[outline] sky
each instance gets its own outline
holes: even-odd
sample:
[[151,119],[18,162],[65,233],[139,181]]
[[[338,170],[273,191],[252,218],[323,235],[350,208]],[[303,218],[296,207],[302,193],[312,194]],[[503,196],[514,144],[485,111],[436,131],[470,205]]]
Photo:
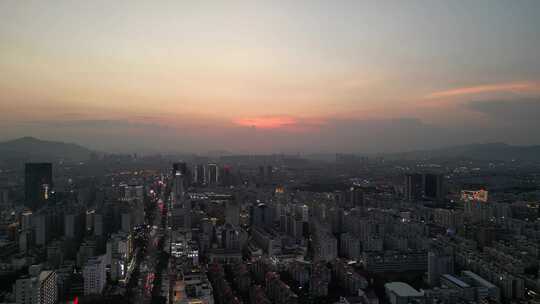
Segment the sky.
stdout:
[[0,0],[0,141],[26,136],[79,143],[94,149],[119,152],[200,152],[220,150],[242,153],[284,152],[288,153],[393,152],[472,143],[499,142],[521,145],[540,144],[540,1],[459,0],[455,1],[346,1],[180,1],[20,1]]

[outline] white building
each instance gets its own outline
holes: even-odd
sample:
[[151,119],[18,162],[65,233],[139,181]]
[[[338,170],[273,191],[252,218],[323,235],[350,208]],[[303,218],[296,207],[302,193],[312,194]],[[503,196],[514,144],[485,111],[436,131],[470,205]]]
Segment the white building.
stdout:
[[42,271],[39,276],[38,290],[37,299],[37,303],[42,304],[52,304],[56,303],[58,299],[57,292],[57,279],[55,271]]
[[101,294],[106,284],[106,262],[104,256],[97,256],[89,259],[85,265],[83,270],[84,288],[84,295],[97,294]]
[[56,303],[58,299],[57,292],[57,280],[55,271],[40,271],[40,267],[36,265],[30,267],[30,276],[23,278],[17,280],[15,284],[15,293],[16,303],[21,304],[52,304]]

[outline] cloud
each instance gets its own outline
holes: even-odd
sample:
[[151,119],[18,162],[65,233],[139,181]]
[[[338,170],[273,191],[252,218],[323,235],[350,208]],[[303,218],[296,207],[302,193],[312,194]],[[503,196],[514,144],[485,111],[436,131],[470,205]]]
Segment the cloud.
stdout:
[[516,92],[514,93],[536,91],[540,90],[540,84],[532,82],[511,82],[509,83],[505,83],[482,85],[475,86],[465,87],[442,91],[434,92],[426,96],[426,98],[431,99],[441,98],[448,97],[454,97],[466,95],[470,95],[483,93],[498,92]]

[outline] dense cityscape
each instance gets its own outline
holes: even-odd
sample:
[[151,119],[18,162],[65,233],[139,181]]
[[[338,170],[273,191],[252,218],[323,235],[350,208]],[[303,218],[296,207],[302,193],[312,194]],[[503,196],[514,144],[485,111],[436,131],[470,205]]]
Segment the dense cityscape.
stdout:
[[0,304],[540,304],[540,0],[132,0],[0,0]]
[[[170,304],[299,303],[373,304],[384,303],[538,303],[540,291],[540,163],[520,160],[503,161],[456,158],[409,159],[392,156],[364,156],[337,154],[326,160],[307,156],[278,154],[270,155],[175,156],[163,155],[146,156],[92,153],[86,161],[26,162],[19,158],[11,158],[0,167],[1,198],[1,303],[166,303]],[[42,141],[26,138],[15,141],[36,145],[44,145]]]

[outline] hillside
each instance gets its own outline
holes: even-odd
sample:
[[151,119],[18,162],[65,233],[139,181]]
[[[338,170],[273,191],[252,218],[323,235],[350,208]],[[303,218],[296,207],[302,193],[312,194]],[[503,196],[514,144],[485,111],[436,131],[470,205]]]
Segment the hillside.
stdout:
[[5,161],[14,160],[43,161],[70,160],[86,160],[89,158],[93,151],[90,150],[77,144],[42,140],[31,137],[23,137],[5,142],[0,142],[0,159]]
[[391,158],[420,159],[426,159],[457,158],[479,160],[491,160],[508,161],[512,160],[529,161],[540,161],[540,146],[517,146],[500,143],[489,143],[487,144],[475,144],[456,146],[430,150],[415,151],[392,154]]

